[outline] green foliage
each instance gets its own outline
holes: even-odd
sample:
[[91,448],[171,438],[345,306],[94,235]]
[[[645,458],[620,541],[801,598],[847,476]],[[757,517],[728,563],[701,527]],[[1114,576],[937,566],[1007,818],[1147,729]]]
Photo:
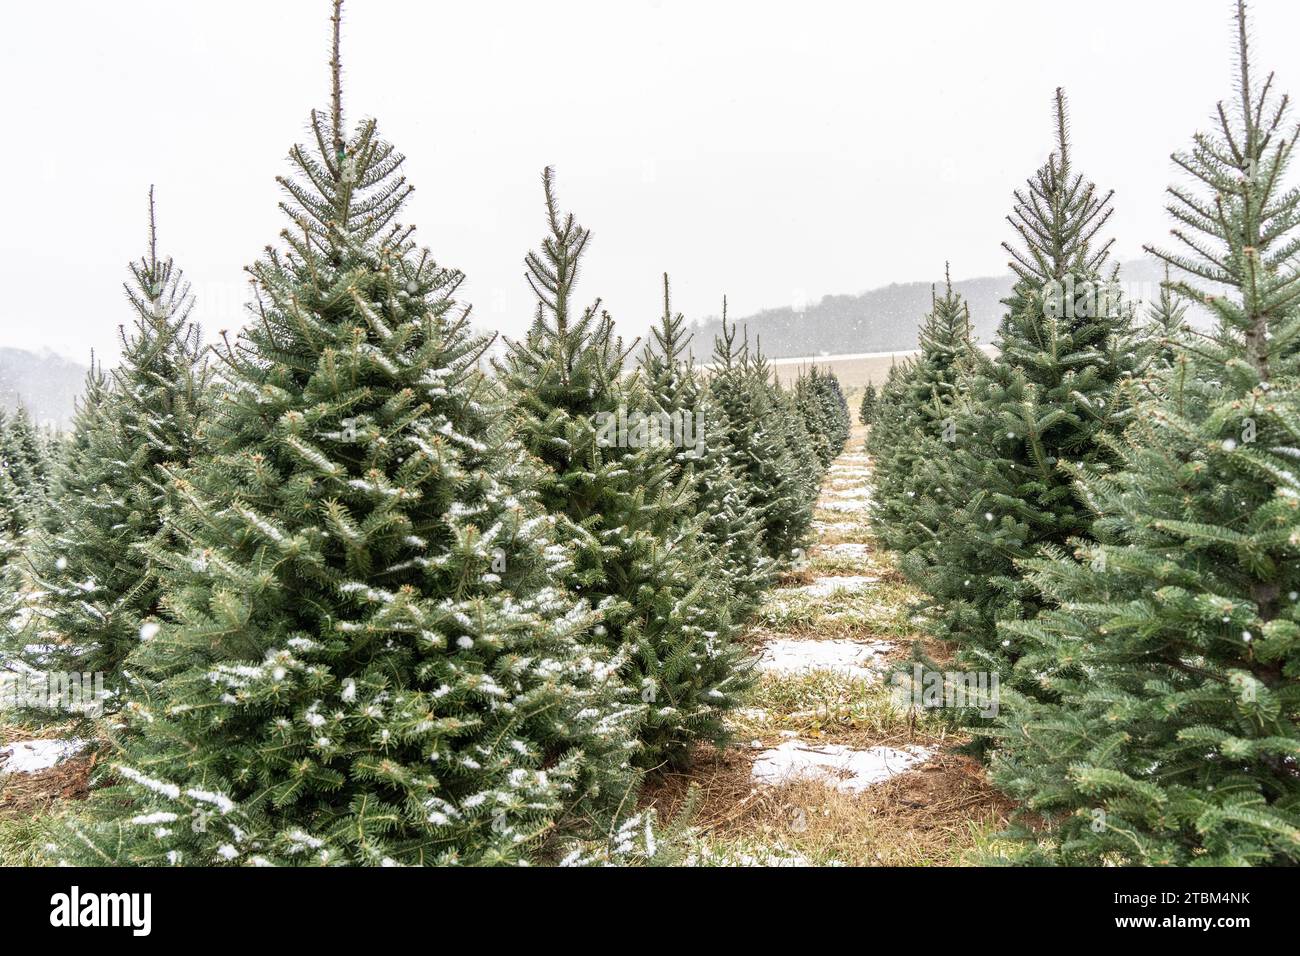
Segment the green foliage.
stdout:
[[724,414],[731,465],[749,489],[751,503],[762,516],[763,544],[766,555],[779,565],[792,561],[805,547],[812,520],[812,508],[820,482],[819,462],[812,453],[806,426],[790,396],[773,380],[767,361],[756,350],[752,353],[744,336],[738,338],[736,326],[724,322],[722,335],[715,340],[714,360],[707,386]]
[[[1173,342],[1173,362],[1155,366],[1147,399],[1117,448],[1119,468],[1101,475],[1075,468],[1079,493],[1098,514],[1093,541],[1077,539],[1026,564],[1032,583],[1054,609],[1003,629],[1026,648],[1016,669],[1052,691],[1045,699],[1004,697],[994,777],[1012,794],[1057,825],[1047,834],[1019,830],[1025,859],[1074,864],[1293,864],[1300,860],[1300,725],[1300,486],[1294,472],[1300,437],[1300,393],[1297,389],[1300,282],[1293,260],[1300,243],[1300,192],[1283,185],[1296,140],[1285,123],[1285,104],[1250,76],[1244,5],[1238,4],[1239,106],[1218,108],[1219,127],[1174,160],[1196,180],[1195,189],[1174,188],[1170,207],[1185,254],[1156,252],[1185,276],[1171,290],[1209,304],[1219,319],[1218,333],[1210,343]],[[1213,295],[1200,291],[1203,281],[1217,284]]]
[[877,392],[874,383],[868,382],[865,388],[859,409],[859,422],[865,425],[873,425],[877,402]]
[[654,416],[662,403],[679,403],[687,385],[677,364],[678,344],[670,331],[667,351],[651,366],[658,395],[652,396],[640,368],[623,376],[627,350],[614,334],[612,319],[596,304],[580,309],[571,298],[590,233],[558,210],[550,168],[543,175],[549,235],[527,258],[527,278],[538,300],[536,318],[524,339],[508,342],[508,354],[497,364],[501,383],[514,402],[515,426],[525,446],[544,466],[539,492],[545,508],[566,518],[562,525],[576,553],[568,581],[576,592],[591,599],[601,612],[600,641],[626,657],[625,678],[648,706],[640,732],[645,766],[680,766],[689,760],[692,744],[699,739],[725,740],[724,716],[750,681],[741,648],[733,641],[736,632],[729,581],[716,567],[693,504],[693,473],[683,471],[671,439],[660,437]]
[[932,540],[937,528],[924,520],[919,506],[932,490],[925,483],[931,479],[924,466],[949,454],[956,437],[955,417],[959,409],[959,384],[970,372],[976,356],[971,339],[969,309],[960,295],[954,291],[947,269],[944,297],[932,294],[932,308],[920,330],[920,352],[903,365],[893,367],[884,387],[889,411],[881,413],[870,434],[867,447],[874,461],[875,493],[872,521],[877,538],[891,549],[905,553]]
[[46,529],[34,542],[31,558],[35,583],[43,593],[39,620],[52,650],[31,663],[66,671],[105,673],[106,684],[120,692],[126,681],[120,666],[139,639],[141,627],[161,611],[162,588],[151,551],[167,550],[179,544],[167,517],[174,503],[162,467],[187,465],[201,450],[200,407],[209,379],[197,328],[188,319],[193,303],[187,283],[170,258],[159,258],[151,190],[148,251],[131,269],[132,281],[124,286],[135,315],[130,332],[122,330],[122,361],[109,380],[93,363],[74,421],[73,431],[48,498]]
[[797,376],[793,392],[794,400],[821,466],[817,475],[818,482],[823,472],[841,452],[846,444],[851,426],[847,402],[837,379],[832,372],[821,372],[815,365]]
[[12,415],[7,415],[0,409],[0,470],[7,475],[17,492],[21,515],[17,520],[27,525],[44,507],[50,481],[50,463],[47,457],[45,445],[25,406],[20,405]]
[[751,492],[732,464],[738,457],[730,439],[732,428],[724,409],[698,374],[688,353],[690,336],[685,327],[684,316],[672,311],[667,274],[664,278],[664,311],[660,324],[653,329],[640,361],[653,410],[664,418],[659,428],[670,437],[680,434],[682,441],[673,440],[671,482],[686,481],[693,490],[694,510],[704,517],[700,533],[708,553],[717,557],[713,570],[727,580],[738,620],[756,609],[772,575],[772,560],[764,553],[762,515],[752,502]]
[[640,708],[617,684],[615,666],[585,642],[595,614],[553,583],[568,574],[569,558],[537,504],[534,470],[503,429],[499,397],[476,367],[486,343],[470,335],[452,296],[462,276],[435,263],[396,219],[409,193],[398,152],[381,140],[371,119],[346,136],[339,90],[336,2],[332,109],[312,116],[315,149],[293,148],[294,178],[283,178],[284,251],[270,249],[251,270],[257,295],[250,326],[224,357],[221,393],[208,430],[211,450],[188,470],[172,469],[185,550],[155,554],[166,567],[167,621],[132,653],[128,666],[150,677],[148,693],[125,710],[132,731],[109,766],[114,780],[60,836],[53,857],[78,862],[153,864],[514,863],[575,821],[603,821],[628,794],[629,725]]
[[[1109,200],[1072,169],[1064,98],[1058,89],[1056,104],[1056,150],[1017,197],[1012,222],[1020,238],[1019,246],[1005,245],[1017,278],[996,338],[996,359],[974,351],[971,369],[951,387],[948,409],[938,404],[929,421],[946,418],[944,441],[921,442],[913,430],[893,446],[919,449],[900,466],[886,466],[885,481],[899,484],[914,497],[901,512],[910,525],[885,532],[910,549],[901,564],[905,573],[928,597],[935,635],[955,642],[968,669],[998,671],[1006,678],[1021,651],[1017,635],[998,632],[998,622],[1032,617],[1043,604],[1042,597],[1025,583],[1016,562],[1089,531],[1092,514],[1074,495],[1065,465],[1104,469],[1114,458],[1107,444],[1129,419],[1128,385],[1136,362],[1131,310],[1121,302],[1116,282],[1104,274],[1110,242],[1095,242],[1110,215]],[[898,500],[886,493],[882,508]]]

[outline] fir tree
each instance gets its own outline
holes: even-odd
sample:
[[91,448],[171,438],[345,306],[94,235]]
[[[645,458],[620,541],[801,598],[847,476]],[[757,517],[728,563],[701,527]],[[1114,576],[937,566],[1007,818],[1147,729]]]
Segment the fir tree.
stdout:
[[50,479],[49,467],[38,431],[25,406],[20,403],[16,410],[3,425],[4,448],[1,452],[7,472],[18,490],[25,512],[30,516],[38,514],[43,507]]
[[1166,264],[1165,279],[1161,284],[1158,299],[1148,308],[1146,336],[1148,350],[1147,363],[1159,368],[1167,368],[1172,365],[1187,334],[1186,315],[1188,304],[1174,289],[1170,276],[1170,266]]
[[883,418],[867,439],[872,458],[875,489],[872,522],[878,539],[891,549],[905,553],[931,539],[936,529],[918,512],[918,505],[931,490],[923,464],[944,456],[955,439],[954,417],[957,413],[961,378],[970,372],[974,358],[968,306],[952,286],[946,266],[944,296],[932,295],[932,307],[919,332],[919,353],[896,372],[891,387],[890,404],[895,413]]
[[791,561],[805,544],[811,521],[810,462],[806,443],[796,458],[789,423],[800,416],[784,404],[782,395],[771,380],[766,362],[751,356],[746,338],[737,336],[736,326],[726,321],[726,304],[724,299],[722,333],[715,340],[713,368],[708,379],[709,389],[723,412],[732,467],[748,487],[751,503],[762,516],[764,552],[779,565]]
[[1300,435],[1300,395],[1297,391],[1300,285],[1294,257],[1300,246],[1300,191],[1284,185],[1296,142],[1295,128],[1284,127],[1287,100],[1271,94],[1271,77],[1258,88],[1250,69],[1244,3],[1237,3],[1238,105],[1218,107],[1218,131],[1197,136],[1192,150],[1174,157],[1197,185],[1170,189],[1180,254],[1150,249],[1180,272],[1171,291],[1206,304],[1219,320],[1215,337],[1204,344],[1177,343],[1172,367],[1161,372],[1153,398],[1119,444],[1122,469],[1102,476],[1078,471],[1080,493],[1099,514],[1095,542],[1083,539],[1030,564],[1034,583],[1058,609],[1006,628],[1029,647],[1019,665],[1055,692],[1049,701],[1004,696],[996,781],[1056,827],[1038,834],[1022,829],[1026,859],[1073,864],[1228,865],[1300,862],[1300,726],[1300,484],[1294,474]]
[[861,403],[859,407],[859,420],[861,424],[870,425],[874,422],[874,418],[877,401],[877,392],[874,383],[868,382],[864,391]]
[[935,635],[956,641],[968,668],[1007,674],[1021,651],[1016,636],[998,632],[999,621],[1032,617],[1042,605],[1039,595],[1025,583],[1016,561],[1088,531],[1092,514],[1074,495],[1064,463],[1103,468],[1113,458],[1105,443],[1122,429],[1128,414],[1127,385],[1136,364],[1130,309],[1122,303],[1113,274],[1105,272],[1110,241],[1097,242],[1110,214],[1109,200],[1072,168],[1064,94],[1056,91],[1056,149],[1017,199],[1011,222],[1021,244],[1005,244],[1016,279],[995,339],[998,354],[994,360],[975,352],[973,372],[957,384],[958,410],[945,425],[952,448],[948,454],[917,463],[918,541],[903,564],[907,574],[928,596]]
[[122,689],[121,664],[139,640],[142,627],[161,611],[162,588],[151,552],[169,550],[178,545],[167,517],[174,504],[163,466],[186,466],[201,450],[200,407],[208,377],[197,328],[188,319],[194,303],[181,271],[158,251],[154,199],[150,189],[147,252],[130,266],[132,279],[124,287],[135,317],[130,330],[121,327],[122,361],[107,383],[93,362],[74,424],[74,433],[49,499],[48,531],[37,539],[32,558],[35,578],[44,595],[40,614],[55,651],[47,663],[61,670],[104,673],[109,686]]
[[664,312],[644,350],[641,363],[653,409],[664,419],[659,428],[675,429],[690,441],[674,442],[672,481],[686,479],[693,489],[695,510],[705,517],[700,531],[710,554],[717,557],[712,569],[728,581],[738,618],[755,608],[771,577],[772,561],[764,553],[762,515],[752,502],[749,490],[733,465],[737,455],[730,441],[731,428],[724,409],[699,377],[689,353],[689,337],[682,314],[672,310],[668,276],[664,274]]
[[830,372],[823,373],[814,365],[799,374],[794,385],[794,399],[821,465],[822,472],[843,449],[851,426],[848,408],[837,378]]
[[310,118],[315,147],[291,150],[295,176],[280,179],[289,227],[251,270],[257,294],[251,325],[223,354],[223,398],[211,421],[211,451],[175,479],[186,548],[166,558],[168,620],[133,652],[130,663],[159,681],[152,698],[128,709],[136,734],[112,769],[121,785],[101,792],[89,815],[64,832],[55,855],[75,860],[155,864],[328,863],[510,863],[520,861],[568,820],[626,798],[629,717],[608,663],[582,642],[593,613],[551,583],[567,571],[568,555],[552,538],[553,522],[537,509],[531,467],[505,433],[498,397],[476,367],[486,343],[472,336],[452,298],[462,276],[437,264],[396,220],[409,194],[400,156],[367,119],[349,136],[342,111],[338,41],[342,2],[335,0],[331,108]]
[[[590,233],[558,209],[549,167],[543,175],[548,231],[540,250],[527,255],[527,278],[539,301],[534,322],[524,339],[510,342],[497,371],[516,408],[516,426],[526,446],[545,466],[540,493],[546,508],[565,517],[577,555],[570,582],[578,593],[590,597],[603,614],[601,633],[604,644],[627,655],[626,680],[649,706],[641,731],[643,764],[679,766],[688,761],[695,740],[725,740],[723,716],[749,682],[742,652],[736,644],[726,578],[709,573],[712,562],[694,509],[690,475],[679,475],[672,446],[658,437],[647,414],[656,411],[639,369],[624,378],[625,348],[598,302],[582,309],[571,298]],[[670,392],[661,374],[662,400]]]
[[20,568],[21,540],[24,524],[22,517],[22,504],[18,490],[6,470],[0,469],[0,667],[12,664],[22,646],[19,635],[26,631],[18,617],[23,598],[23,580]]

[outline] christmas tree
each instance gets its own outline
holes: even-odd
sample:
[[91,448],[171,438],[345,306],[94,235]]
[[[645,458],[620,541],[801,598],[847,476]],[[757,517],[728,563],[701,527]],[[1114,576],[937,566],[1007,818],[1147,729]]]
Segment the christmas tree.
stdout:
[[44,595],[40,611],[42,626],[50,633],[53,652],[45,662],[59,670],[104,673],[109,687],[120,691],[125,681],[121,665],[161,606],[162,590],[152,552],[177,546],[168,517],[174,503],[162,466],[185,466],[201,451],[200,408],[208,377],[197,328],[188,319],[194,303],[180,269],[158,253],[155,207],[151,188],[147,253],[131,267],[132,280],[124,286],[135,315],[131,329],[122,328],[122,361],[106,384],[100,371],[92,367],[75,420],[72,439],[50,495],[48,529],[33,546],[34,579]]
[[0,417],[0,457],[10,478],[18,490],[24,511],[30,516],[39,513],[44,506],[50,478],[50,466],[37,429],[24,405],[19,404],[15,412],[6,419]]
[[[503,386],[515,402],[516,427],[525,445],[545,466],[539,495],[547,509],[563,516],[577,554],[569,582],[576,592],[591,599],[602,613],[601,640],[626,656],[625,679],[648,706],[640,736],[645,746],[641,762],[649,767],[680,766],[689,761],[695,740],[725,740],[724,715],[750,680],[743,654],[733,640],[735,629],[726,577],[716,574],[693,502],[691,475],[680,473],[672,436],[660,435],[656,408],[639,369],[623,376],[628,352],[598,302],[582,309],[571,298],[590,233],[558,209],[551,169],[543,174],[548,231],[540,250],[527,254],[527,278],[539,301],[533,325],[522,340],[508,342],[508,354],[497,364]],[[661,401],[673,401],[664,375],[660,374]]]
[[1165,264],[1165,279],[1161,284],[1157,300],[1149,307],[1147,315],[1146,343],[1148,347],[1147,363],[1166,368],[1173,364],[1187,335],[1186,313],[1189,305],[1175,290],[1170,277],[1170,266]]
[[871,519],[878,539],[889,548],[904,553],[932,539],[936,529],[924,520],[917,507],[930,491],[923,465],[946,455],[955,439],[954,418],[958,411],[959,383],[971,370],[974,359],[968,306],[953,287],[946,267],[944,296],[932,295],[932,307],[919,332],[920,352],[896,373],[890,387],[890,404],[895,413],[883,417],[871,433],[867,444],[872,456],[875,493]]
[[1119,444],[1121,469],[1101,476],[1077,470],[1080,493],[1098,513],[1094,534],[1029,565],[1034,584],[1056,608],[1005,629],[1028,648],[1018,665],[1054,692],[1047,701],[1004,696],[996,780],[1053,825],[1048,831],[1020,830],[1027,860],[1073,864],[1207,865],[1294,864],[1300,860],[1300,782],[1294,767],[1300,748],[1300,486],[1294,472],[1300,438],[1300,396],[1297,392],[1300,280],[1293,257],[1299,244],[1300,192],[1285,184],[1296,141],[1295,127],[1285,126],[1287,101],[1251,74],[1244,4],[1237,3],[1238,103],[1219,107],[1217,132],[1198,135],[1191,150],[1174,156],[1196,185],[1170,189],[1178,254],[1152,249],[1181,275],[1169,291],[1206,305],[1218,319],[1216,333],[1195,344],[1175,342],[1172,367],[1157,369],[1154,393]]
[[257,291],[251,322],[239,341],[223,349],[222,396],[209,428],[210,452],[187,470],[173,469],[185,549],[164,556],[168,618],[133,653],[129,662],[159,683],[127,712],[135,732],[111,767],[115,780],[62,835],[54,856],[80,862],[201,865],[287,863],[515,863],[578,819],[604,819],[628,794],[629,724],[640,704],[625,705],[611,664],[584,642],[594,614],[553,583],[567,573],[569,556],[552,538],[553,522],[537,507],[532,468],[503,430],[500,399],[476,367],[486,342],[471,335],[452,297],[462,275],[437,265],[397,220],[411,189],[402,174],[402,158],[367,119],[349,134],[343,115],[338,44],[342,0],[335,0],[331,109],[311,116],[314,146],[289,153],[296,175],[280,179],[289,227],[250,271]]
[[859,423],[869,425],[873,423],[877,399],[877,392],[873,383],[868,382],[864,391],[859,410]]
[[822,473],[842,450],[847,440],[851,424],[846,400],[836,377],[830,372],[823,373],[814,365],[799,374],[795,383],[793,397],[820,463]]
[[659,417],[661,434],[678,434],[691,440],[674,441],[672,481],[685,480],[692,486],[695,510],[705,518],[701,530],[709,554],[717,557],[713,570],[728,580],[737,619],[755,609],[771,577],[772,561],[764,553],[762,515],[752,502],[749,490],[735,468],[736,452],[730,441],[731,425],[726,418],[726,412],[700,378],[689,352],[689,337],[683,315],[672,310],[667,273],[664,277],[664,310],[659,325],[654,327],[640,361],[651,403]]
[[[1075,497],[1064,463],[1103,468],[1112,458],[1106,444],[1127,422],[1125,388],[1136,364],[1131,311],[1122,301],[1113,275],[1106,271],[1110,242],[1097,240],[1110,215],[1109,200],[1072,168],[1064,95],[1058,89],[1055,102],[1056,149],[1017,198],[1011,221],[1021,244],[1005,244],[1016,279],[995,339],[996,359],[974,352],[972,372],[957,383],[954,414],[935,413],[948,454],[918,460],[912,486],[919,516],[911,528],[917,532],[902,567],[928,596],[934,633],[956,642],[967,668],[1008,674],[1021,650],[1016,635],[998,632],[999,621],[1031,617],[1042,605],[1041,596],[1026,584],[1016,562],[1088,531],[1092,519],[1088,507]],[[891,506],[888,490],[880,507]]]
[[9,664],[17,658],[23,647],[21,635],[25,630],[19,616],[23,595],[23,579],[19,561],[21,553],[21,537],[23,532],[22,507],[19,492],[6,470],[0,468],[0,666]]
[[811,521],[810,469],[814,469],[805,443],[798,458],[792,450],[791,424],[803,424],[798,412],[786,407],[785,398],[771,380],[766,362],[750,354],[746,337],[738,336],[736,326],[726,321],[726,304],[724,299],[722,332],[715,340],[713,365],[707,385],[723,414],[732,466],[748,488],[752,505],[762,516],[764,553],[779,565],[793,561],[805,544]]

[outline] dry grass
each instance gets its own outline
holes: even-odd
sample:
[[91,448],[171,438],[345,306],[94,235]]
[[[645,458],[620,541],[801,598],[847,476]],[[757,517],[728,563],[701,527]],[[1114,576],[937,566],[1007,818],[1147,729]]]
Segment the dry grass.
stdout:
[[[1005,825],[1013,805],[989,785],[979,762],[952,752],[969,739],[940,712],[917,712],[895,702],[885,673],[877,682],[822,671],[794,676],[763,676],[730,721],[738,745],[725,750],[701,747],[692,769],[653,780],[643,793],[642,806],[654,808],[663,820],[673,819],[685,805],[689,789],[697,788],[694,822],[701,840],[726,855],[763,859],[764,850],[791,853],[813,865],[956,865]],[[866,511],[837,512],[818,507],[815,518],[819,523],[807,566],[784,576],[759,612],[748,640],[756,649],[771,638],[883,640],[893,644],[882,665],[905,665],[918,643],[926,656],[940,664],[951,659],[951,648],[922,635],[911,608],[917,597],[898,573],[891,555],[875,546]],[[794,781],[778,787],[754,787],[750,778],[757,751],[794,738],[859,748],[920,744],[938,752],[930,761],[855,795],[814,781]],[[790,590],[820,578],[862,574],[879,580],[859,590],[820,596]],[[864,469],[854,462],[848,472],[837,469],[828,480],[828,490],[852,492],[867,487]],[[860,455],[866,428],[855,426],[846,454]],[[844,542],[868,545],[863,553],[833,554],[827,548]]]
[[1011,805],[988,785],[977,762],[949,753],[858,795],[845,794],[816,782],[793,782],[784,786],[756,788],[749,782],[753,756],[735,748],[722,751],[701,747],[695,767],[688,773],[668,774],[646,786],[642,806],[654,807],[663,819],[672,819],[680,809],[692,784],[698,791],[694,823],[709,844],[724,848],[730,844],[772,846],[795,852],[813,865],[958,865],[989,833],[1004,826]]
[[[38,864],[37,853],[45,826],[71,803],[85,798],[89,794],[90,780],[99,755],[92,752],[74,756],[38,773],[13,773],[0,775],[0,866],[29,866]],[[50,739],[81,737],[89,739],[97,736],[93,722],[81,720],[69,722],[65,719],[30,718],[0,724],[0,745],[19,740]]]

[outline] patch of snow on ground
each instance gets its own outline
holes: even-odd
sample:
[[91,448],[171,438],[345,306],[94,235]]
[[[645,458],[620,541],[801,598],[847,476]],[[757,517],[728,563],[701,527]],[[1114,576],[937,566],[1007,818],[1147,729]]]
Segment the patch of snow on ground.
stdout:
[[855,593],[879,582],[879,578],[875,577],[859,575],[820,577],[809,584],[794,588],[799,592],[814,597],[827,597],[838,592]]
[[716,847],[707,843],[702,843],[685,859],[685,865],[692,867],[806,867],[814,865],[799,852],[780,847],[755,847],[752,852],[744,849],[728,847]]
[[822,522],[814,521],[812,525],[813,530],[819,533],[840,533],[854,531],[858,531],[858,525],[848,522]]
[[773,638],[765,644],[756,666],[759,672],[782,675],[796,675],[819,671],[829,671],[857,678],[880,679],[882,672],[873,665],[893,647],[890,643],[881,641],[866,643],[843,639],[807,640],[784,638]]
[[34,773],[51,768],[61,761],[83,750],[87,745],[87,741],[78,739],[63,740],[53,739],[21,741],[0,748],[0,775],[11,773]]
[[762,785],[777,785],[795,780],[818,780],[846,793],[860,793],[872,786],[928,760],[933,754],[932,749],[916,746],[898,749],[883,746],[857,750],[842,745],[830,744],[815,745],[805,741],[791,740],[758,754],[751,772],[752,782]]
[[820,549],[820,553],[830,556],[856,559],[867,557],[871,552],[871,546],[861,543],[842,543],[828,546],[824,546]]
[[825,500],[819,501],[817,507],[826,511],[846,513],[867,511],[871,503],[869,498],[847,498],[836,500],[827,501]]

